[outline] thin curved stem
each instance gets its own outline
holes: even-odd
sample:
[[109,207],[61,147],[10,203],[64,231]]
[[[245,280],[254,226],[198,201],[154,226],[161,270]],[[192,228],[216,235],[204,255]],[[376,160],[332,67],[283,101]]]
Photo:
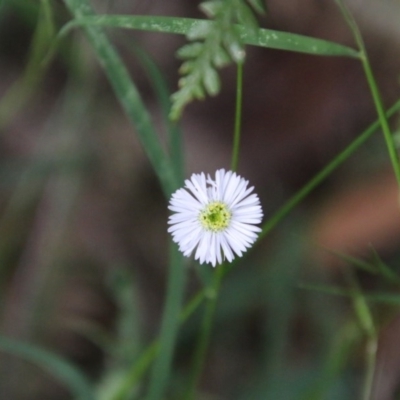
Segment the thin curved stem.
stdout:
[[391,162],[399,188],[400,186],[400,165],[399,158],[392,134],[385,113],[381,95],[374,76],[368,57],[364,42],[360,31],[355,20],[350,12],[343,2],[342,0],[337,0],[337,3],[346,21],[352,32],[360,51],[360,58],[371,93],[381,126]]

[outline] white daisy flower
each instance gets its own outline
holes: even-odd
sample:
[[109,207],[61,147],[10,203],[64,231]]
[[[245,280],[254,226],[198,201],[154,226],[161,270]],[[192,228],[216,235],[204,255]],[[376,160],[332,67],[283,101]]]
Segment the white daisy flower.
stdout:
[[261,222],[263,214],[258,196],[252,192],[254,187],[247,188],[249,182],[232,172],[221,169],[216,171],[214,180],[208,175],[207,180],[204,173],[192,175],[190,179],[185,181],[185,187],[177,190],[171,197],[169,209],[176,213],[171,215],[167,224],[171,225],[168,230],[185,256],[190,256],[195,249],[195,258],[201,263],[210,263],[214,266],[226,259],[230,262],[234,259],[235,255],[241,256],[255,241],[261,229],[255,225]]

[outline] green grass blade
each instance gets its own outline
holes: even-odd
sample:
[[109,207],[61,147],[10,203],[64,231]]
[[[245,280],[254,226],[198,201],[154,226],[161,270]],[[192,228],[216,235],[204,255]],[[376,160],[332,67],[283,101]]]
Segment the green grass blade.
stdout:
[[308,388],[305,393],[301,396],[299,400],[320,400],[332,398],[329,394],[329,390],[333,388],[342,374],[355,346],[360,339],[361,333],[357,323],[350,321],[342,327],[336,336],[335,336],[328,354],[320,373],[312,387]]
[[344,18],[352,32],[359,49],[360,58],[371,94],[381,125],[389,156],[392,166],[399,187],[400,189],[400,162],[399,157],[391,130],[384,110],[384,106],[381,93],[374,75],[369,59],[362,35],[356,21],[347,6],[343,2],[342,0],[335,0]]
[[161,107],[165,125],[166,125],[168,133],[168,145],[171,162],[174,169],[175,175],[178,178],[179,182],[183,182],[184,176],[184,167],[183,148],[181,131],[178,124],[170,119],[169,117],[171,109],[171,95],[166,81],[162,73],[158,67],[148,54],[138,46],[134,46],[133,50],[143,67],[152,85],[158,101]]
[[132,391],[153,362],[156,357],[159,353],[160,347],[159,341],[155,341],[147,348],[137,361],[137,362],[133,364],[122,379],[122,381],[115,393],[111,396],[110,400],[126,400],[129,396]]
[[336,256],[354,267],[365,271],[375,275],[379,274],[385,279],[392,283],[399,285],[400,283],[400,277],[387,265],[383,262],[379,255],[371,245],[370,247],[373,259],[370,263],[362,259],[337,251],[327,248],[323,247],[326,251]]
[[40,367],[66,385],[77,400],[95,400],[91,386],[86,377],[67,361],[50,352],[33,345],[14,340],[0,335],[0,351],[5,352],[31,362]]
[[[103,15],[101,16],[80,18],[73,21],[66,25],[60,33],[61,35],[66,32],[71,28],[78,25],[85,26],[102,26],[131,29],[150,31],[164,33],[181,34],[190,36],[195,32],[200,37],[203,31],[204,34],[210,30],[210,26],[214,22],[202,19],[180,18],[176,17],[142,16]],[[274,30],[258,28],[254,33],[247,30],[243,27],[237,24],[238,33],[245,44],[270,48],[311,54],[323,56],[344,56],[358,58],[359,54],[356,50],[340,44],[324,40],[291,33],[282,32]]]
[[54,36],[54,24],[50,0],[40,0],[35,30],[30,45],[30,50],[27,65],[22,76],[17,79],[1,98],[0,107],[0,130],[4,129],[8,124],[26,104],[40,84],[45,74],[48,67],[48,63],[43,63],[43,59],[49,48]]
[[37,15],[40,5],[39,1],[34,1],[36,2],[31,1],[21,0],[3,0],[2,3],[5,6],[10,7],[18,13],[18,16],[23,18],[26,23],[27,21],[30,25],[34,25],[36,21]]
[[[133,125],[136,129],[140,140],[153,167],[161,183],[163,190],[167,197],[177,188],[178,182],[171,164],[162,148],[150,118],[149,112],[146,108],[136,87],[132,81],[126,68],[116,51],[106,36],[99,27],[87,25],[84,28],[86,35],[115,92],[117,97]],[[94,15],[91,6],[87,0],[64,0],[67,6],[75,18],[89,17]]]
[[400,295],[397,293],[381,292],[378,292],[374,293],[369,293],[365,294],[365,296],[367,300],[372,302],[390,305],[399,306],[400,304]]
[[[346,297],[350,298],[354,296],[354,292],[350,289],[329,285],[321,284],[305,283],[301,283],[297,285],[299,289],[309,290],[319,292],[328,295],[332,295],[342,297]],[[400,295],[396,293],[384,292],[368,292],[362,295],[366,300],[370,302],[391,305],[397,306],[400,305]]]
[[147,400],[152,400],[161,399],[168,383],[172,361],[173,352],[180,323],[180,316],[183,298],[184,287],[184,283],[186,276],[184,265],[184,257],[175,244],[171,242],[170,247],[170,268],[168,280],[167,296],[163,316],[160,335],[160,351],[152,369],[150,379],[150,386],[147,395]]
[[324,247],[324,251],[325,250],[331,254],[336,256],[354,267],[370,273],[375,275],[379,273],[378,268],[377,268],[373,265],[370,263],[356,257],[337,251],[327,248]]
[[6,5],[6,1],[4,0],[0,0],[0,17],[2,12],[3,12]]
[[376,250],[371,246],[370,246],[373,257],[373,261],[376,266],[378,270],[384,278],[395,284],[399,285],[400,283],[400,277],[387,265],[386,265],[380,257]]

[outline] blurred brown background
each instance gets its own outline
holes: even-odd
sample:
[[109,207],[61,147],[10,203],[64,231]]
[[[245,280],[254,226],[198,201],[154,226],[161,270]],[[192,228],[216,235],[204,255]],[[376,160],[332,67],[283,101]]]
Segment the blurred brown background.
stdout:
[[[94,377],[99,377],[104,366],[106,344],[111,342],[121,310],[114,292],[117,271],[133,275],[134,303],[142,336],[154,337],[158,331],[163,304],[167,263],[166,202],[137,139],[81,32],[77,30],[65,40],[59,55],[42,77],[24,84],[14,99],[9,92],[24,75],[36,19],[35,2],[19,0],[2,7],[0,18],[0,91],[7,101],[0,102],[0,198],[1,332],[12,337],[37,343],[62,355],[82,366]],[[312,56],[258,48],[248,48],[244,79],[243,127],[239,172],[255,186],[262,202],[266,218],[377,118],[360,62],[350,59]],[[304,222],[298,233],[307,242],[313,243],[301,262],[311,277],[323,274],[335,276],[341,262],[320,246],[358,256],[369,256],[371,244],[384,259],[398,255],[400,232],[397,188],[381,135],[377,134],[306,200],[294,214]],[[222,93],[214,98],[188,105],[182,121],[187,174],[229,167],[233,126],[235,94],[235,67],[229,67],[222,72]],[[386,105],[391,105],[400,95],[398,81],[400,63],[398,18],[400,14],[400,3],[393,1],[349,1],[364,36],[374,71]],[[351,34],[333,0],[268,0],[268,15],[260,22],[264,27],[312,36],[354,46]],[[154,58],[174,91],[178,79],[175,52],[184,42],[183,37],[140,32],[110,30],[110,35],[118,46],[162,134],[163,130],[160,110],[145,74],[131,50],[137,42]],[[231,343],[232,348],[213,351],[203,384],[205,389],[222,399],[239,398],[228,394],[229,381],[242,372],[238,365],[254,368],[257,346],[261,346],[259,315],[256,307],[242,322],[244,331]],[[56,382],[27,363],[2,354],[0,361],[0,399],[62,399],[70,396]],[[143,2],[96,0],[97,12],[180,16],[203,18],[196,1],[158,0]],[[384,331],[378,365],[376,400],[390,400],[400,382],[400,355],[397,350],[398,325],[396,321]],[[264,261],[281,236],[290,235],[290,222],[258,247],[255,257]],[[61,1],[52,1],[58,28],[70,18]],[[297,338],[293,359],[301,360],[309,344]],[[193,289],[198,284],[192,272],[189,286]],[[307,333],[310,327],[293,330]]]

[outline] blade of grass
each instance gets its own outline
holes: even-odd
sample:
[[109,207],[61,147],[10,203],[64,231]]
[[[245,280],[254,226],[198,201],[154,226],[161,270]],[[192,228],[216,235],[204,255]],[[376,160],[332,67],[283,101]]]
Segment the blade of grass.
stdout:
[[371,246],[370,246],[374,261],[375,265],[376,265],[377,269],[383,277],[391,282],[396,284],[399,285],[400,283],[400,278],[389,266],[384,263],[375,249]]
[[180,324],[179,319],[183,297],[183,291],[186,274],[185,273],[183,256],[175,244],[171,242],[170,247],[170,269],[168,281],[166,304],[164,309],[159,341],[160,351],[152,369],[150,377],[150,386],[147,394],[146,399],[151,400],[161,399],[168,383],[172,361],[173,351],[175,346],[176,338]]
[[324,400],[332,397],[328,396],[329,390],[333,387],[349,359],[352,350],[360,338],[360,329],[355,321],[350,321],[343,327],[335,337],[330,349],[322,370],[315,383],[309,388],[305,392],[300,398],[300,400]]
[[83,400],[95,400],[92,388],[86,377],[70,363],[58,356],[50,352],[33,345],[8,338],[4,336],[0,336],[0,351],[5,352],[18,357],[35,364],[65,384],[76,399]]
[[34,34],[32,39],[28,62],[23,74],[8,90],[2,98],[0,104],[0,130],[2,130],[14,117],[26,103],[39,85],[49,65],[51,59],[49,58],[46,63],[42,62],[48,50],[53,39],[55,30],[50,0],[41,0]]
[[[174,170],[170,161],[161,146],[154,127],[153,127],[149,113],[145,106],[137,89],[130,77],[128,72],[124,64],[107,37],[99,27],[86,25],[84,30],[88,39],[114,90],[116,95],[132,124],[136,129],[139,138],[152,165],[159,179],[164,192],[167,198],[177,188],[179,184],[178,180],[174,174]],[[63,0],[75,18],[89,17],[95,15],[88,0]]]
[[[306,290],[310,290],[323,293],[328,295],[332,295],[344,297],[351,297],[355,294],[349,289],[329,285],[306,283],[298,283],[298,288]],[[392,305],[400,305],[400,296],[398,293],[378,292],[371,292],[363,294],[364,297],[367,301],[377,303]]]
[[374,248],[370,246],[373,258],[373,262],[367,262],[363,260],[349,255],[344,253],[325,248],[324,249],[334,255],[350,264],[355,267],[375,275],[380,274],[383,278],[392,283],[396,284],[400,284],[400,277],[387,265],[383,262]]
[[126,400],[137,384],[141,378],[146,372],[149,368],[158,354],[160,349],[160,341],[154,341],[144,352],[140,357],[134,364],[122,380],[121,383],[115,393],[111,396],[110,400]]
[[0,0],[0,22],[1,20],[2,14],[5,8],[6,4],[6,0]]
[[11,7],[27,22],[31,23],[32,25],[35,24],[37,13],[40,6],[39,2],[35,1],[17,0],[3,0],[2,2],[6,7]]
[[[102,26],[120,28],[141,30],[166,33],[189,35],[193,32],[206,32],[210,30],[210,25],[215,23],[209,20],[199,19],[157,16],[142,16],[100,15],[95,17],[80,17],[68,23],[60,32],[60,36],[66,34],[70,29],[79,25],[84,26]],[[360,53],[351,48],[337,43],[301,35],[260,28],[255,30],[255,33],[245,30],[242,26],[237,25],[238,34],[245,44],[270,48],[318,55],[331,56],[344,56],[358,58]]]
[[138,46],[136,44],[133,48],[134,52],[143,66],[144,70],[148,76],[161,107],[165,125],[166,125],[168,134],[168,146],[171,160],[174,170],[176,176],[179,180],[179,182],[183,182],[184,176],[184,164],[183,153],[182,136],[181,131],[177,122],[172,121],[169,117],[171,109],[171,95],[166,81],[161,71],[148,54]]
[[355,267],[375,275],[379,273],[378,269],[373,265],[363,260],[349,255],[341,252],[329,249],[324,247],[324,250],[338,257],[339,258]]
[[342,0],[336,0],[337,3],[342,13],[344,18],[352,32],[360,51],[360,58],[376,109],[383,132],[389,155],[399,188],[400,186],[400,164],[398,155],[393,136],[390,129],[385,113],[383,104],[380,92],[376,82],[361,33],[355,20],[347,7]]

